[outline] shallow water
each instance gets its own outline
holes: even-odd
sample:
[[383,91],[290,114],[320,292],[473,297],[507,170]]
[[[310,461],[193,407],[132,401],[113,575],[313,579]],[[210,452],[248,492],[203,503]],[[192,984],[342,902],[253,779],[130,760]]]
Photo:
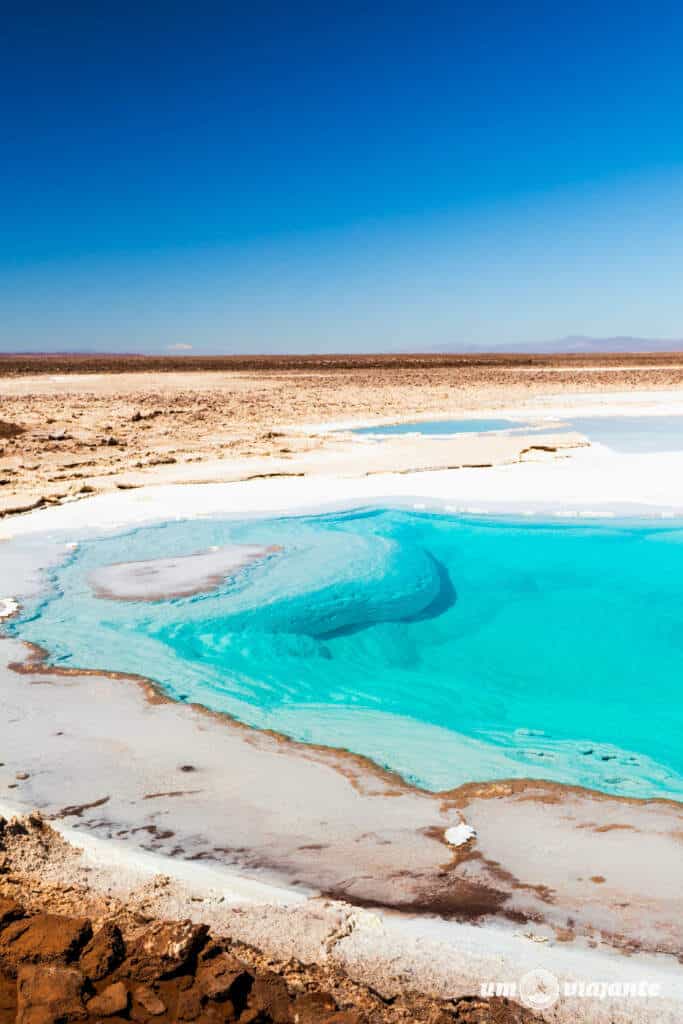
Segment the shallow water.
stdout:
[[591,441],[602,444],[619,453],[628,454],[679,451],[683,451],[683,415],[644,415],[642,416],[607,416],[579,417],[571,419],[571,428],[587,436]]
[[524,426],[522,422],[501,418],[476,418],[472,419],[458,419],[408,422],[356,428],[351,432],[362,435],[399,435],[417,433],[424,435],[447,435],[469,433],[487,432],[517,428]]
[[[170,523],[82,542],[50,575],[48,591],[12,625],[13,633],[46,647],[58,664],[140,674],[155,680],[175,699],[199,702],[256,726],[273,728],[302,740],[353,749],[431,789],[444,789],[472,780],[531,776],[594,787],[612,793],[683,798],[683,701],[683,525],[639,522],[564,524],[471,519],[396,509],[377,509],[328,515],[235,522],[208,520]],[[95,596],[88,578],[95,568],[117,562],[170,557],[242,542],[283,548],[209,593],[157,602],[119,601]]]
[[577,432],[585,435],[591,442],[603,444],[618,453],[625,454],[683,451],[683,415],[645,415],[637,416],[615,415],[571,417],[545,424],[536,423],[532,424],[506,419],[458,419],[411,422],[381,426],[356,428],[353,433],[364,435],[392,435],[415,434],[435,436],[449,436],[466,433],[483,433],[505,430],[522,431],[526,433],[548,433]]

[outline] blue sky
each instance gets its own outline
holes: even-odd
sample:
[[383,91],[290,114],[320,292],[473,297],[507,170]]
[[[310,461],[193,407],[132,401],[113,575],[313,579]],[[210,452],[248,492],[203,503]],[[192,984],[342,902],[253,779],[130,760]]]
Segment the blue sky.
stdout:
[[195,352],[390,350],[540,342],[570,334],[683,338],[683,75],[680,57],[683,9],[675,3],[370,3],[208,4],[51,4],[4,15],[0,65],[3,111],[0,145],[0,351],[43,350],[166,351],[170,346],[192,345]]

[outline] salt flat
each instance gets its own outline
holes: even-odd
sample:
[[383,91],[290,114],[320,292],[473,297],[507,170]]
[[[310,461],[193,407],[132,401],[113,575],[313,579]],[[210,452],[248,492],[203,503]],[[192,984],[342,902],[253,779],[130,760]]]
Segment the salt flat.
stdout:
[[[552,1020],[679,1020],[683,991],[677,958],[682,950],[683,890],[680,869],[683,812],[677,803],[626,800],[544,783],[476,784],[438,795],[416,790],[358,757],[297,744],[161,698],[145,681],[110,677],[105,673],[52,673],[15,639],[0,643],[3,719],[1,782],[12,810],[38,809],[81,834],[104,841],[97,847],[87,838],[79,869],[99,861],[94,883],[137,890],[156,868],[173,879],[168,905],[189,906],[192,892],[231,893],[230,903],[245,909],[236,926],[247,942],[273,943],[274,952],[316,956],[346,920],[349,935],[331,943],[332,954],[350,970],[390,991],[408,983],[442,995],[469,990],[480,981],[542,965],[564,978],[655,979],[662,995],[639,1005],[611,1000],[564,1000],[553,1008]],[[3,524],[3,597],[20,601],[39,586],[39,570],[83,534],[160,520],[218,513],[237,517],[356,505],[388,499],[422,508],[567,516],[644,514],[668,517],[683,512],[683,454],[623,456],[593,447],[530,453],[531,459],[485,468],[361,475],[368,453],[359,441],[346,476],[332,473],[215,483],[167,484],[113,492],[7,519]],[[451,847],[444,834],[464,822],[477,832],[463,847]],[[213,863],[204,877],[187,875],[188,859]],[[554,417],[567,409],[556,400],[543,407]],[[140,864],[139,849],[162,859]]]

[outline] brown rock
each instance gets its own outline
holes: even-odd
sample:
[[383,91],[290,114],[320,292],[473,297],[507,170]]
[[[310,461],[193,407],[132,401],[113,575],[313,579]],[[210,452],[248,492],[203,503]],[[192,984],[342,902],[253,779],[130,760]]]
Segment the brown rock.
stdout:
[[367,1017],[358,1010],[343,1010],[326,1017],[322,1018],[320,1024],[366,1024]]
[[178,998],[176,1014],[178,1021],[193,1021],[197,1019],[202,1011],[202,1003],[201,992],[198,985],[194,985],[184,990],[180,991]]
[[165,1013],[166,1007],[164,1003],[154,991],[153,989],[145,985],[141,985],[136,988],[133,993],[133,998],[149,1015],[156,1016]]
[[280,976],[270,972],[264,972],[256,978],[250,992],[248,1002],[248,1008],[257,1010],[271,1018],[274,1024],[288,1024],[293,1020],[292,1009],[293,1004],[285,982]]
[[220,1002],[230,999],[235,1005],[243,1007],[246,1002],[246,997],[253,983],[252,976],[241,962],[227,953],[222,953],[201,963],[197,971],[196,978],[203,997]]
[[2,420],[0,420],[0,438],[5,439],[14,438],[24,433],[24,428],[18,424]]
[[265,1019],[261,1011],[257,1009],[248,1009],[239,1018],[241,1024],[261,1024]]
[[6,925],[23,917],[24,913],[23,908],[17,903],[11,899],[0,898],[0,929]]
[[147,927],[130,946],[127,966],[130,974],[141,981],[147,981],[170,976],[181,972],[189,967],[206,940],[208,929],[207,925],[196,925],[187,920],[183,922],[156,922]]
[[334,1013],[337,1009],[337,1005],[330,993],[312,992],[300,996],[295,1000],[292,1017],[294,1024],[320,1024],[330,1013]]
[[88,944],[81,955],[80,966],[86,976],[95,981],[101,980],[118,967],[125,957],[125,945],[119,928],[111,922],[106,922]]
[[201,1014],[197,1019],[196,1024],[229,1024],[229,1022],[236,1021],[237,1017],[233,1014],[229,1004],[222,1004],[210,1003],[205,1006]]
[[83,1003],[84,978],[78,969],[54,965],[25,965],[19,969],[17,984],[17,1024],[64,1024],[68,1022],[85,1020],[88,1015]]
[[12,922],[0,934],[0,956],[6,969],[14,972],[20,963],[70,962],[77,958],[80,951],[93,934],[89,919],[73,918],[47,914],[42,914]]
[[0,973],[0,1021],[14,1021],[16,1016],[16,981],[8,976]]
[[125,1013],[128,1008],[129,1000],[129,993],[124,983],[119,981],[108,986],[100,993],[91,999],[87,1004],[88,1013],[97,1017],[110,1017]]

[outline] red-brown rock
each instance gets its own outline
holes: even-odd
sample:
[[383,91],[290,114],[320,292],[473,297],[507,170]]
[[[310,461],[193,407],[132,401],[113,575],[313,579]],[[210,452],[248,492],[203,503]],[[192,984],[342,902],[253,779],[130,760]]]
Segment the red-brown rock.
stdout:
[[355,1010],[343,1010],[321,1019],[321,1024],[366,1024],[366,1016],[359,1011]]
[[295,1000],[293,1010],[293,1024],[319,1024],[338,1009],[334,999],[330,994],[321,992],[312,992],[301,995]]
[[0,974],[0,1021],[7,1022],[15,1020],[16,1014],[16,981],[8,976]]
[[17,903],[10,899],[0,898],[0,930],[8,924],[21,918],[24,916],[24,909]]
[[129,1003],[129,993],[124,983],[119,981],[108,986],[100,993],[87,1002],[88,1013],[96,1017],[110,1017],[123,1014],[127,1011]]
[[201,992],[198,985],[194,984],[192,986],[180,991],[178,998],[176,1014],[178,1021],[193,1021],[197,1019],[202,1011],[202,1001]]
[[131,945],[126,966],[128,973],[139,981],[148,981],[171,976],[180,973],[191,965],[200,949],[206,940],[208,929],[207,925],[196,925],[189,920],[181,922],[156,922],[147,927]]
[[94,981],[98,981],[105,977],[118,967],[125,957],[125,946],[120,929],[113,923],[107,922],[94,936],[85,948],[80,959],[80,967],[84,974]]
[[68,963],[76,959],[84,945],[88,942],[92,934],[90,921],[83,918],[72,918],[49,914],[43,914],[15,921],[7,926],[0,934],[0,958],[7,970],[14,972],[21,963],[42,963],[51,962]]
[[84,979],[80,971],[74,968],[48,964],[46,965],[25,965],[19,968],[17,983],[17,1024],[67,1024],[71,1022],[85,1020],[88,1015],[83,1002]]
[[256,978],[249,994],[248,1008],[256,1010],[266,1015],[276,1024],[289,1024],[292,1020],[292,1001],[285,982],[280,976],[270,972],[264,972]]
[[143,1010],[148,1014],[152,1016],[157,1016],[166,1012],[166,1005],[154,991],[151,987],[145,985],[141,985],[134,990],[133,995],[134,1003],[138,1003]]
[[227,953],[222,953],[209,960],[202,962],[198,968],[196,976],[202,995],[205,999],[221,1002],[230,999],[234,1004],[243,1006],[253,981],[252,977],[241,962]]

